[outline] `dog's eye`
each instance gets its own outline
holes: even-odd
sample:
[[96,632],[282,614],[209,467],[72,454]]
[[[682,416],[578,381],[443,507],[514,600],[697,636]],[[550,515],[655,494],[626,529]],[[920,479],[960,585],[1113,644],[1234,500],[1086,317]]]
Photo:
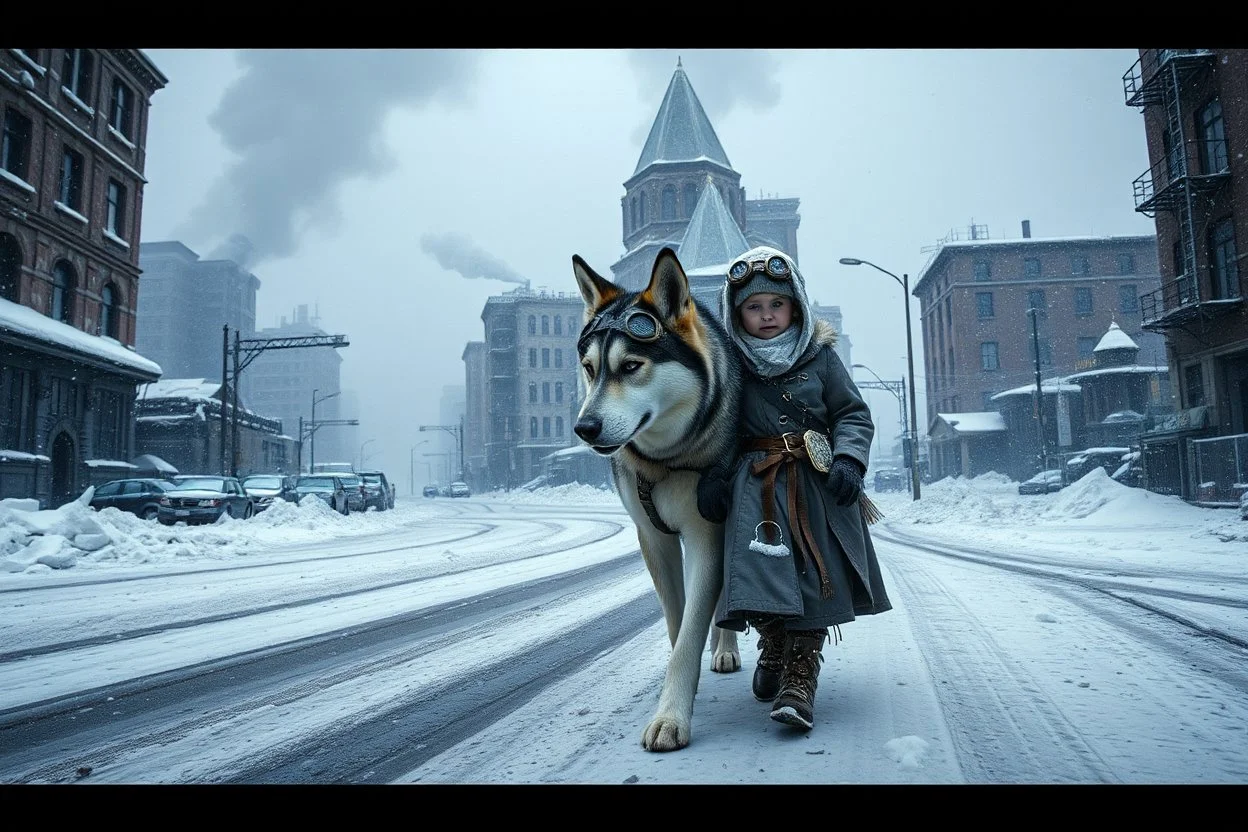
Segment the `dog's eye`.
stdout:
[[591,363],[585,361],[582,366],[586,374],[588,379],[592,381],[594,377],[594,371]]
[[642,367],[642,362],[634,360],[630,360],[621,365],[621,371],[627,374],[633,373]]

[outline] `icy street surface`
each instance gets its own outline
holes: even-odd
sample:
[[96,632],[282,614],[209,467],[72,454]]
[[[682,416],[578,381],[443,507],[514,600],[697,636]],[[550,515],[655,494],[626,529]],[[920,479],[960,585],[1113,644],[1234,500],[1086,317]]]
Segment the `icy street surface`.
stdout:
[[663,755],[642,750],[640,735],[657,702],[669,647],[631,523],[614,495],[579,486],[451,499],[404,498],[393,512],[338,517],[316,505],[283,505],[255,519],[197,528],[163,528],[116,511],[0,512],[0,620],[7,638],[0,654],[0,783],[201,783],[268,782],[675,784],[1243,783],[1248,780],[1248,527],[1234,512],[1210,510],[1122,486],[1096,473],[1056,494],[1019,497],[1014,483],[994,475],[928,485],[916,504],[905,494],[872,494],[887,516],[872,530],[894,611],[845,624],[840,644],[825,644],[814,730],[804,734],[772,721],[750,692],[756,636],[741,637],[742,671],[720,675],[703,666],[690,747]]

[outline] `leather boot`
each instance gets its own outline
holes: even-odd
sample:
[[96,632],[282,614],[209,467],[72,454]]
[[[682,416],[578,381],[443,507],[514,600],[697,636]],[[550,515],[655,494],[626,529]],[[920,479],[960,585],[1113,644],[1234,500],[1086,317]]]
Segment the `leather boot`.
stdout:
[[753,694],[758,701],[772,702],[779,691],[783,664],[785,632],[783,620],[776,617],[757,621],[754,625],[760,636],[758,643],[759,654],[753,678],[752,687]]
[[779,689],[770,715],[772,719],[807,731],[813,727],[814,701],[818,683],[818,676],[823,658],[821,650],[824,641],[827,637],[827,629],[787,631],[784,644],[784,664]]

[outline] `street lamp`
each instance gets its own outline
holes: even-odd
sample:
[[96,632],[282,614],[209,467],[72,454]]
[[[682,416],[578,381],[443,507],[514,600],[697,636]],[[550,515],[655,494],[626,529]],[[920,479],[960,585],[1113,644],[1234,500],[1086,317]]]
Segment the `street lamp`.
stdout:
[[1047,442],[1045,434],[1043,390],[1042,389],[1041,359],[1038,341],[1038,327],[1037,320],[1041,311],[1034,307],[1026,309],[1026,315],[1031,318],[1033,334],[1033,348],[1035,360],[1036,395],[1036,406],[1039,458],[1040,471],[1047,470]]
[[409,452],[409,484],[410,494],[414,496],[414,479],[415,463],[414,452],[416,448],[429,442],[427,438],[410,447]]
[[856,258],[843,257],[839,259],[840,264],[851,266],[868,265],[890,276],[902,286],[905,311],[908,369],[909,373],[909,406],[910,410],[909,445],[911,452],[911,475],[913,500],[920,500],[919,456],[914,373],[914,363],[912,342],[908,280],[908,273],[903,273],[902,278],[868,261]]
[[332,393],[319,397],[317,395],[319,388],[313,389],[311,418],[310,425],[312,429],[312,433],[310,439],[310,458],[309,473],[315,473],[314,462],[315,464],[315,441],[316,421],[315,412],[318,403],[335,397],[340,395],[340,391]]
[[361,444],[359,452],[359,470],[363,471],[365,462],[364,451],[365,446],[377,440],[370,438]]

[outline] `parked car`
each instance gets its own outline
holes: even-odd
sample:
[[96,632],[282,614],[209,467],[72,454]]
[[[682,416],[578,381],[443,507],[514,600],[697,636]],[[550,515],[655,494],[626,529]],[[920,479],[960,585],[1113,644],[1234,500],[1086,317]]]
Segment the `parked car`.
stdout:
[[158,517],[160,497],[173,486],[172,482],[159,479],[138,478],[113,480],[97,486],[89,506],[98,510],[107,507],[114,507],[151,521]]
[[372,507],[379,511],[383,511],[394,507],[394,488],[384,473],[380,471],[365,471],[358,474],[363,481],[366,496],[366,507]]
[[1132,450],[1128,447],[1097,447],[1081,451],[1067,459],[1065,466],[1065,483],[1070,484],[1081,479],[1095,468],[1100,467],[1109,475],[1113,475],[1122,464],[1124,456]]
[[439,488],[437,484],[427,484],[422,491],[422,496],[428,498],[437,497],[439,493]]
[[892,467],[878,469],[875,473],[874,482],[874,488],[875,492],[898,491],[904,491],[908,487],[907,482],[900,469]]
[[309,495],[314,495],[327,503],[334,510],[341,514],[346,515],[350,510],[350,504],[346,488],[338,474],[316,474],[299,476],[295,483],[293,491],[297,502]]
[[450,484],[450,497],[467,497],[471,496],[471,491],[468,485],[462,481],[457,481]]
[[347,491],[349,510],[353,512],[362,512],[366,510],[367,504],[367,496],[363,480],[359,474],[351,473],[336,474],[342,482]]
[[1018,491],[1020,495],[1043,494],[1059,491],[1063,486],[1061,469],[1053,469],[1040,472],[1024,482],[1019,484]]
[[242,479],[243,489],[253,498],[256,512],[268,509],[275,500],[284,499],[291,499],[292,478],[277,474],[254,474]]
[[178,522],[195,523],[211,523],[226,515],[242,519],[250,518],[255,512],[254,502],[244,489],[240,481],[236,477],[201,476],[183,478],[163,494],[159,500],[158,519],[162,524],[172,525]]

